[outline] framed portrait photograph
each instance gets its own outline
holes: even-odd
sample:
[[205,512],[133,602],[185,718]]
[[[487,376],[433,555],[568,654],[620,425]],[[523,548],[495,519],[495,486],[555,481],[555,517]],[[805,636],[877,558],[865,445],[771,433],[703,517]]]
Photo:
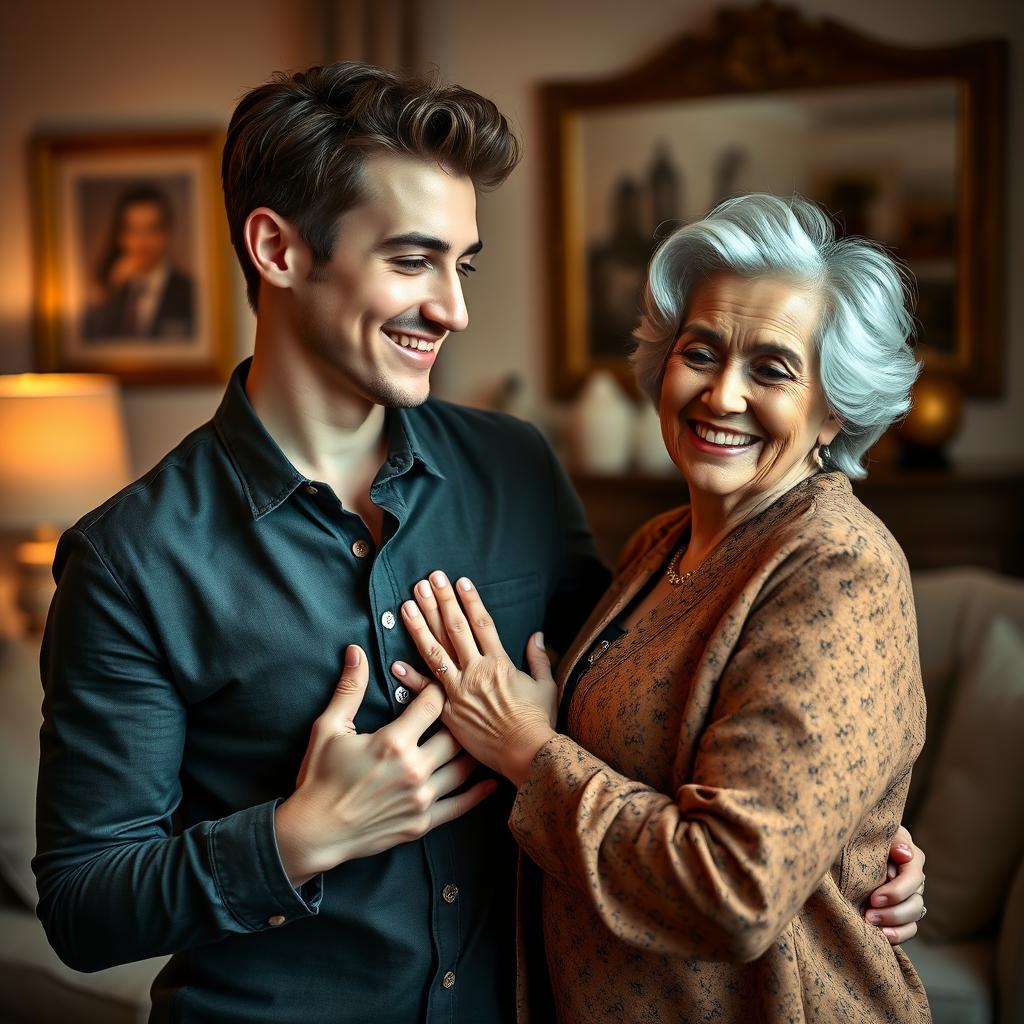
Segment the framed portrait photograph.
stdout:
[[150,134],[40,136],[32,142],[37,263],[36,269],[38,362],[40,370],[110,373],[126,383],[151,384],[217,382],[230,372],[232,341],[228,287],[230,258],[220,194],[219,165],[223,135],[214,129]]

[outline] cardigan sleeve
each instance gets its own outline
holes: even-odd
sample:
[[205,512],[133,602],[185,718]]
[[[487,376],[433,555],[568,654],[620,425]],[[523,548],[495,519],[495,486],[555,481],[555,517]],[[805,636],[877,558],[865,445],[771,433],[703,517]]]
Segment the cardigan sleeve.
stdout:
[[898,552],[866,546],[791,555],[750,607],[731,609],[746,619],[717,680],[717,695],[698,747],[692,778],[679,780],[675,793],[663,793],[624,777],[564,735],[553,738],[537,754],[513,806],[510,825],[522,848],[552,877],[586,892],[606,926],[621,940],[643,949],[696,958],[745,963],[762,955],[817,888],[864,815],[907,770],[920,744],[920,680],[912,599],[905,564]]

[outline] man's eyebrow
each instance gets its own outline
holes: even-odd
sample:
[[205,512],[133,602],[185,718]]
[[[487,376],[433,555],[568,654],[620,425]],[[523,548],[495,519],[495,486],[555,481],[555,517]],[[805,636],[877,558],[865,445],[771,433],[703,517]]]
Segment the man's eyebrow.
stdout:
[[[383,250],[390,250],[411,247],[427,249],[442,254],[448,254],[451,250],[450,243],[438,237],[418,232],[411,232],[388,237],[379,244],[378,249]],[[483,242],[479,240],[469,246],[461,253],[461,257],[465,257],[475,255],[483,249]]]
[[[787,360],[792,364],[798,372],[803,372],[804,366],[803,359],[794,349],[779,342],[764,341],[753,344],[753,350],[759,354],[775,355]],[[720,345],[724,344],[724,338],[718,331],[701,324],[686,324],[680,334],[680,338],[687,336],[696,337]]]

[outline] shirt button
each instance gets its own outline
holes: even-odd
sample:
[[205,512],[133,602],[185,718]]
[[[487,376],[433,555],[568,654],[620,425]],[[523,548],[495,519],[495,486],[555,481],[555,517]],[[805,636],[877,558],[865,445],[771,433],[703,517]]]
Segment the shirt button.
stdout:
[[446,989],[450,989],[454,986],[456,978],[455,973],[449,970],[444,975],[442,979],[442,986]]
[[279,927],[285,923],[286,919],[284,915],[277,914],[269,917],[267,923],[272,927]]
[[412,695],[410,690],[403,686],[399,686],[395,691],[394,695],[397,702],[404,705],[409,701]]
[[351,549],[353,554],[359,559],[366,557],[370,551],[370,545],[365,539],[357,539],[352,545]]
[[396,619],[392,611],[388,610],[381,617],[381,622],[385,629],[392,629],[396,623]]
[[311,495],[316,495],[318,492],[318,488],[311,484],[307,484],[305,487],[305,492]]
[[458,887],[454,884],[447,884],[442,891],[442,897],[444,901],[450,904],[454,903],[458,896],[459,892]]

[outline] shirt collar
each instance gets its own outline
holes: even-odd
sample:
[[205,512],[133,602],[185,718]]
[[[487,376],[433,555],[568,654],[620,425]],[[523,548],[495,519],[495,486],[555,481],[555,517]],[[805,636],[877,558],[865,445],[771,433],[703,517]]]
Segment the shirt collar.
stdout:
[[[220,405],[213,419],[214,426],[234,465],[244,489],[253,519],[257,520],[282,504],[306,479],[288,460],[253,409],[244,388],[251,363],[251,356],[238,365],[232,374]],[[417,462],[433,475],[444,478],[433,458],[426,453],[423,443],[425,432],[416,409],[400,409],[388,410],[389,456],[385,463],[386,476],[390,477],[404,474]]]

